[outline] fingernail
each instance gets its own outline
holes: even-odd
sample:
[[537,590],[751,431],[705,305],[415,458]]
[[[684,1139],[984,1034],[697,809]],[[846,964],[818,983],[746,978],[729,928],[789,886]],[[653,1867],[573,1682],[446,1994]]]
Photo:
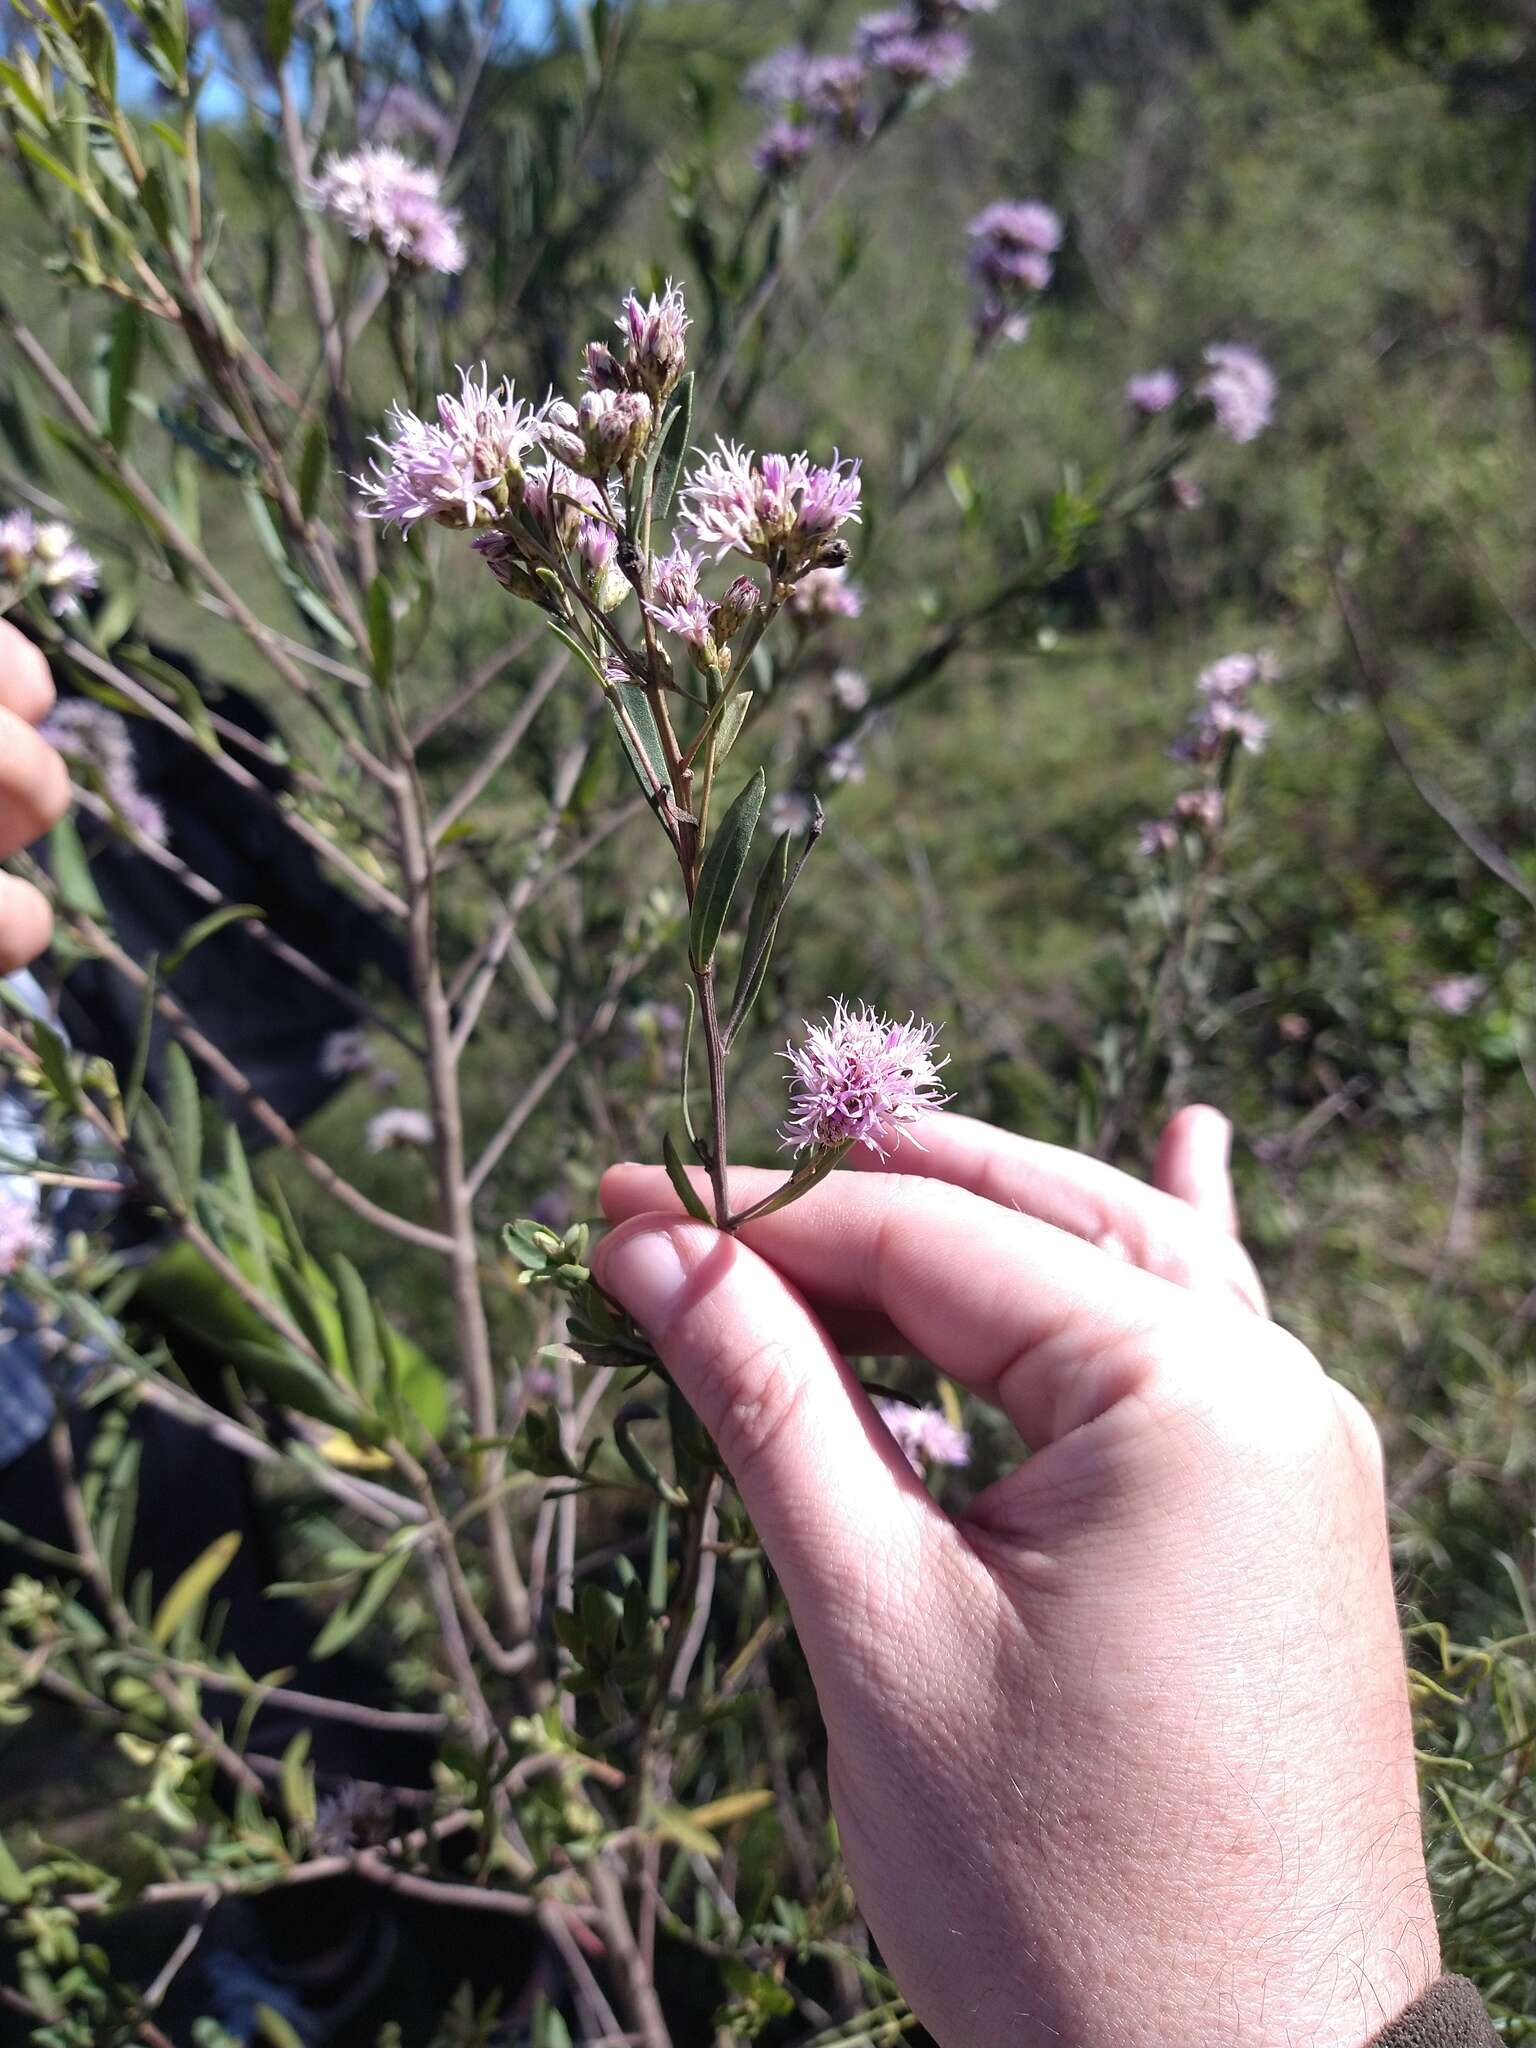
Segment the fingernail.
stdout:
[[1225,1172],[1229,1166],[1233,1132],[1233,1127],[1225,1115],[1209,1107],[1197,1122],[1198,1148],[1206,1167]]
[[593,1263],[599,1283],[620,1301],[653,1338],[669,1324],[688,1278],[688,1271],[673,1234],[664,1227],[617,1234],[601,1242]]

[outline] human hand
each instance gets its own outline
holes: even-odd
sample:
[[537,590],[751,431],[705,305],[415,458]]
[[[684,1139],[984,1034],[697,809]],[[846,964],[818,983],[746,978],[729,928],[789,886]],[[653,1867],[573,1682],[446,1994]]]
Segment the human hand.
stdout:
[[[819,1693],[843,1848],[860,1904],[903,1994],[945,2048],[1358,2048],[1436,1979],[1438,1945],[1424,1869],[1404,1665],[1393,1594],[1379,1441],[1363,1408],[1265,1315],[1262,1290],[1235,1234],[1224,1119],[1192,1108],[1168,1127],[1151,1188],[1099,1163],[947,1114],[925,1121],[884,1170],[869,1158],[732,1239],[683,1219],[662,1171],[622,1165],[605,1176],[602,1202],[618,1229],[597,1249],[596,1276],[636,1317],[719,1446],[783,1583]],[[1006,1414],[1035,1454],[951,1520],[914,1475],[844,1362],[843,1353],[918,1353]],[[778,1176],[732,1174],[738,1207]]]
[[[33,730],[49,712],[55,695],[47,661],[38,649],[8,622],[0,621],[0,857],[14,853],[36,840],[63,816],[69,801],[69,775],[61,756]],[[47,947],[52,932],[52,914],[44,897],[26,880],[0,872],[0,974],[25,966]]]

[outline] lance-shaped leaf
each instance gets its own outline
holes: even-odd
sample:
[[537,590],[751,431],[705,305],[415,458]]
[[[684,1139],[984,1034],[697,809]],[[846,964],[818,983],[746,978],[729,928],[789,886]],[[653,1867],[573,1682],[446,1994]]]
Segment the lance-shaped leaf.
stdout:
[[349,1259],[339,1253],[334,1255],[332,1264],[341,1312],[347,1355],[354,1381],[364,1399],[372,1403],[383,1374],[383,1358],[372,1304],[361,1277]]
[[714,1219],[692,1183],[670,1133],[663,1134],[663,1150],[664,1162],[669,1178],[687,1213],[696,1220],[709,1224],[713,1223]]
[[251,903],[223,905],[195,922],[184,931],[180,939],[164,959],[163,968],[166,975],[173,975],[196,948],[227,926],[248,921],[265,922],[265,915],[261,906]]
[[317,422],[308,429],[301,451],[299,470],[299,496],[301,513],[306,522],[313,518],[318,507],[328,465],[329,445],[325,428]]
[[215,1539],[177,1579],[158,1606],[150,1630],[152,1641],[163,1647],[169,1643],[183,1622],[200,1612],[209,1594],[232,1562],[241,1545],[242,1533],[238,1529],[229,1531]]
[[700,972],[710,964],[747,859],[766,794],[766,777],[760,768],[743,788],[709,840],[690,915],[689,944],[691,962]]
[[312,1646],[311,1655],[320,1660],[335,1654],[354,1640],[382,1608],[410,1560],[411,1546],[406,1544],[383,1556],[370,1573],[361,1591],[353,1601],[332,1614]]
[[673,408],[669,414],[653,458],[655,481],[654,507],[656,516],[664,522],[669,516],[683,462],[686,458],[691,432],[695,379],[693,372],[689,372],[680,383]]
[[201,1100],[196,1076],[188,1056],[178,1043],[171,1042],[165,1050],[165,1113],[178,1183],[189,1196],[195,1191],[201,1174],[203,1143]]
[[751,907],[739,973],[724,1032],[724,1042],[728,1048],[762,989],[781,914],[824,827],[825,816],[817,803],[806,843],[791,868],[789,857],[790,834],[780,835],[763,868]]
[[[688,1506],[688,1495],[661,1474],[654,1462],[633,1437],[633,1424],[642,1421],[656,1421],[660,1419],[655,1409],[643,1403],[629,1403],[620,1410],[613,1423],[614,1443],[640,1483],[672,1507]],[[649,1620],[650,1604],[645,1601],[645,1614]]]

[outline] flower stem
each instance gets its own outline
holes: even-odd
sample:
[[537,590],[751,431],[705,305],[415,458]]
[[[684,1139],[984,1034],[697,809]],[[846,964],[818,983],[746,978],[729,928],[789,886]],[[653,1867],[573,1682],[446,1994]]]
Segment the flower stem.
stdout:
[[710,1176],[716,1224],[724,1231],[731,1228],[727,1179],[727,1142],[724,1047],[716,1003],[713,967],[711,963],[694,971],[694,982],[699,1000],[700,1025],[705,1042],[711,1113],[711,1130],[707,1163]]

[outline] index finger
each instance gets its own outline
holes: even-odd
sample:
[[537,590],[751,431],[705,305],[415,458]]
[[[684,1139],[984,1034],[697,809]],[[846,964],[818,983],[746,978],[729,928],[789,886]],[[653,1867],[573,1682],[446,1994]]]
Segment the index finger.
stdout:
[[[998,1206],[962,1188],[914,1177],[835,1173],[794,1204],[741,1227],[740,1238],[826,1313],[887,1320],[908,1346],[968,1388],[1002,1407],[1026,1441],[1037,1449],[1097,1415],[1133,1390],[1166,1349],[1166,1337],[1190,1324],[1193,1298],[1180,1287],[1127,1265],[1051,1224]],[[648,1169],[618,1167],[604,1177],[603,1202],[609,1216],[630,1214],[642,1184],[662,1203]]]
[[47,716],[55,701],[56,693],[48,661],[42,652],[11,623],[0,620],[0,706],[13,712],[31,725],[37,725]]

